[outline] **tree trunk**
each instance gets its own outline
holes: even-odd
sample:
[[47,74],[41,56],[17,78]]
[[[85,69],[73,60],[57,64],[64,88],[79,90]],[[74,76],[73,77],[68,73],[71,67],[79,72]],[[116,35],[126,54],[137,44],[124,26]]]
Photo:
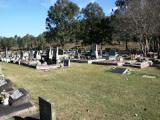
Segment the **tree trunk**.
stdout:
[[149,42],[147,36],[148,35],[143,35],[144,43],[144,57],[146,57],[149,51]]
[[126,50],[128,50],[128,40],[127,39],[125,40]]
[[157,45],[158,49],[157,47],[158,52],[157,50],[158,55],[158,59],[160,59],[160,35],[159,38],[157,42]]
[[102,43],[100,44],[101,46],[100,54],[102,55],[102,51],[103,47]]

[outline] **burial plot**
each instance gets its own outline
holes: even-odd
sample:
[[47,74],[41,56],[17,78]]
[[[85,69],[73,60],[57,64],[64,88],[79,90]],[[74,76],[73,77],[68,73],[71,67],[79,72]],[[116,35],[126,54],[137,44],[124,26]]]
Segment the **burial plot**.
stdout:
[[19,117],[15,117],[15,120],[56,120],[56,116],[55,112],[54,108],[55,109],[53,104],[50,102],[41,97],[39,97],[39,113],[37,113],[33,115],[31,115],[27,117],[23,118]]
[[115,73],[122,74],[126,74],[129,70],[126,68],[116,68],[112,69],[112,72]]
[[15,116],[19,116],[17,115],[23,114],[25,113],[26,115],[30,113],[35,111],[35,107],[34,106],[29,100],[29,95],[27,91],[25,89],[21,88],[20,89],[12,91],[7,92],[9,96],[9,101],[8,99],[9,105],[0,104],[0,120],[7,120],[12,117]]
[[30,98],[29,95],[29,94],[25,89],[21,88],[19,89],[18,89],[14,91],[11,93],[10,94],[9,103],[11,106],[15,106],[25,104],[23,103],[28,103]]

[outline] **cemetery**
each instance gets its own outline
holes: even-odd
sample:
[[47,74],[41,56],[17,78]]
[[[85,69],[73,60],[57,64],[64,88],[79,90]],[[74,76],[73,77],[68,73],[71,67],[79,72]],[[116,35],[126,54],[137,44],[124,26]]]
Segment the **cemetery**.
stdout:
[[[48,99],[55,104],[54,110],[56,111],[56,115],[57,119],[65,120],[74,119],[84,118],[95,119],[113,119],[120,118],[118,119],[126,118],[130,120],[134,119],[138,119],[145,118],[153,119],[158,117],[159,105],[159,89],[160,83],[159,68],[153,67],[149,67],[146,69],[139,69],[132,67],[125,69],[125,67],[117,67],[114,72],[112,66],[89,64],[73,63],[72,67],[68,69],[51,70],[46,72],[36,70],[14,64],[1,63],[3,72],[18,88],[24,88],[30,91],[31,99],[38,109],[38,102],[37,98],[40,96],[44,96]],[[27,115],[17,115],[22,118],[33,117],[32,114]],[[124,114],[125,110],[128,109],[128,113]],[[137,118],[134,114],[138,114]],[[15,74],[15,69],[18,71]],[[128,69],[131,74],[128,74]],[[13,118],[8,120],[14,120]],[[147,101],[143,99],[148,99]]]
[[160,0],[23,0],[0,0],[0,9],[1,15],[0,26],[0,120],[160,120],[160,11]]
[[57,47],[57,48],[52,49],[50,48],[44,51],[39,50],[21,51],[20,52],[18,51],[15,53],[14,53],[11,51],[8,52],[6,49],[5,53],[1,53],[0,61],[1,60],[3,62],[10,63],[14,63],[20,65],[22,65],[37,69],[38,70],[42,70],[57,69],[63,67],[69,67],[70,65],[70,61],[67,55],[63,54],[63,50],[62,50]]
[[[93,44],[90,49],[82,49],[78,48],[73,50],[67,49],[64,50],[58,47],[41,50],[19,51],[9,51],[1,52],[0,58],[3,72],[7,75],[7,80],[2,73],[0,79],[0,119],[9,120],[55,120],[57,119],[68,120],[73,116],[73,120],[81,118],[98,119],[106,119],[111,118],[106,114],[110,114],[112,119],[117,118],[125,118],[134,119],[135,115],[138,119],[145,115],[148,118],[157,118],[159,106],[158,107],[159,102],[152,103],[152,100],[159,100],[159,83],[160,78],[159,73],[159,59],[156,57],[148,54],[145,58],[141,52],[130,50],[125,50],[112,48],[98,49],[98,44]],[[123,109],[130,109],[131,104],[134,106],[134,110],[123,116],[124,110],[121,110],[119,115],[114,111],[105,112],[108,106],[112,109],[117,109],[118,106],[114,104],[120,104]],[[150,98],[149,105],[148,101],[144,103],[143,99],[152,95],[155,97]],[[52,100],[48,102],[39,96],[44,96]],[[148,116],[149,112],[157,114]],[[150,106],[154,108],[149,111],[145,111],[151,107]],[[138,99],[139,103],[134,104]],[[146,110],[142,112],[142,107]],[[66,67],[70,69],[61,69]],[[39,102],[37,103],[37,98],[39,98]],[[93,103],[98,101],[97,105]],[[104,90],[106,94],[102,94]],[[55,106],[51,104],[55,102]],[[52,70],[57,69],[57,72]],[[151,90],[154,89],[157,93]],[[39,70],[37,72],[33,69]],[[150,89],[146,88],[147,85]],[[19,72],[15,72],[16,69]],[[150,91],[150,94],[146,93]],[[89,95],[89,98],[85,97]],[[115,102],[111,101],[115,99]],[[101,107],[106,105],[107,107]],[[94,110],[91,108],[94,107]]]
[[91,47],[90,51],[86,52],[88,51],[85,51],[84,54],[82,54],[78,51],[80,50],[76,50],[75,54],[74,55],[72,59],[71,57],[71,62],[85,63],[92,64],[94,62],[99,61],[103,61],[106,59],[102,58],[103,57],[99,55],[98,52],[97,44],[93,44]]
[[29,93],[23,88],[20,88],[18,89],[13,86],[11,81],[6,79],[5,78],[3,74],[1,72],[0,77],[0,119],[3,120],[7,120],[12,117],[15,116],[23,114],[27,114],[26,115],[30,113],[30,112],[34,112],[35,111],[35,107],[33,103],[31,101]]

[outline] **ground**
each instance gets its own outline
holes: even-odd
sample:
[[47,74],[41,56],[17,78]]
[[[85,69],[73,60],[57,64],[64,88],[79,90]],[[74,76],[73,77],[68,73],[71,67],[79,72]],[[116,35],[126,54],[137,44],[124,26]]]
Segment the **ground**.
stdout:
[[[58,120],[160,120],[160,69],[156,68],[136,69],[130,68],[132,74],[128,75],[121,75],[110,72],[111,66],[92,65],[84,64],[71,64],[73,67],[64,69],[57,70],[53,70],[45,72],[43,71],[38,71],[34,69],[18,65],[1,63],[3,72],[13,83],[17,87],[23,87],[29,91],[32,99],[37,106],[38,102],[38,96],[43,96],[53,102],[54,102],[57,114]],[[153,75],[157,77],[155,79],[143,78],[142,75]]]

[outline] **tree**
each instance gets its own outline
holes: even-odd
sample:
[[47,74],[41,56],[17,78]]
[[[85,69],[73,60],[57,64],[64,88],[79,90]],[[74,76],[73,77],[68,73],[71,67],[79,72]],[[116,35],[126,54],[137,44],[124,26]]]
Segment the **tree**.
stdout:
[[[116,0],[119,2],[116,2],[119,8],[117,13],[117,11],[116,10],[117,16],[117,20],[118,18],[121,22],[122,23],[118,25],[120,31],[125,34],[126,33],[130,36],[137,36],[139,39],[138,43],[139,43],[144,54],[145,57],[150,50],[150,37],[152,36],[154,29],[155,31],[155,27],[156,23],[152,21],[155,20],[159,15],[157,13],[159,7],[155,8],[157,9],[155,11],[154,4],[159,4],[158,1],[158,0],[153,1],[147,0]],[[153,12],[154,10],[154,14]],[[153,19],[154,17],[155,19]],[[156,15],[156,18],[155,17]]]
[[10,49],[14,47],[15,47],[16,42],[14,38],[12,37],[7,37],[9,38],[5,37],[1,37],[0,43],[1,47],[1,49],[5,50],[6,49]]
[[53,5],[55,6],[51,6],[48,12],[48,16],[46,20],[46,23],[47,27],[46,27],[48,31],[47,32],[47,38],[49,41],[50,42],[57,42],[58,45],[64,46],[65,42],[69,41],[71,39],[72,25],[76,19],[76,15],[77,16],[79,12],[79,8],[75,3],[71,2],[68,0],[57,0],[57,2]]
[[82,12],[83,14],[85,19],[101,18],[103,18],[105,15],[102,8],[98,3],[94,2],[95,3],[89,3],[83,10],[82,8]]
[[100,36],[101,35],[98,35],[100,29],[99,26],[100,28],[100,23],[102,19],[103,19],[105,15],[102,8],[100,7],[98,3],[94,2],[95,3],[89,3],[83,10],[82,8],[83,17],[84,15],[85,26],[83,34],[84,33],[83,37],[84,36],[85,36],[83,40],[83,43],[87,44],[98,43],[98,44],[102,42],[100,39],[101,39]]
[[37,45],[36,38],[33,36],[28,34],[26,35],[22,38],[22,42],[24,46],[23,45],[24,48],[29,50],[35,48]]
[[46,42],[45,33],[40,34],[37,38],[37,40],[38,48],[44,50],[45,45],[46,47]]

